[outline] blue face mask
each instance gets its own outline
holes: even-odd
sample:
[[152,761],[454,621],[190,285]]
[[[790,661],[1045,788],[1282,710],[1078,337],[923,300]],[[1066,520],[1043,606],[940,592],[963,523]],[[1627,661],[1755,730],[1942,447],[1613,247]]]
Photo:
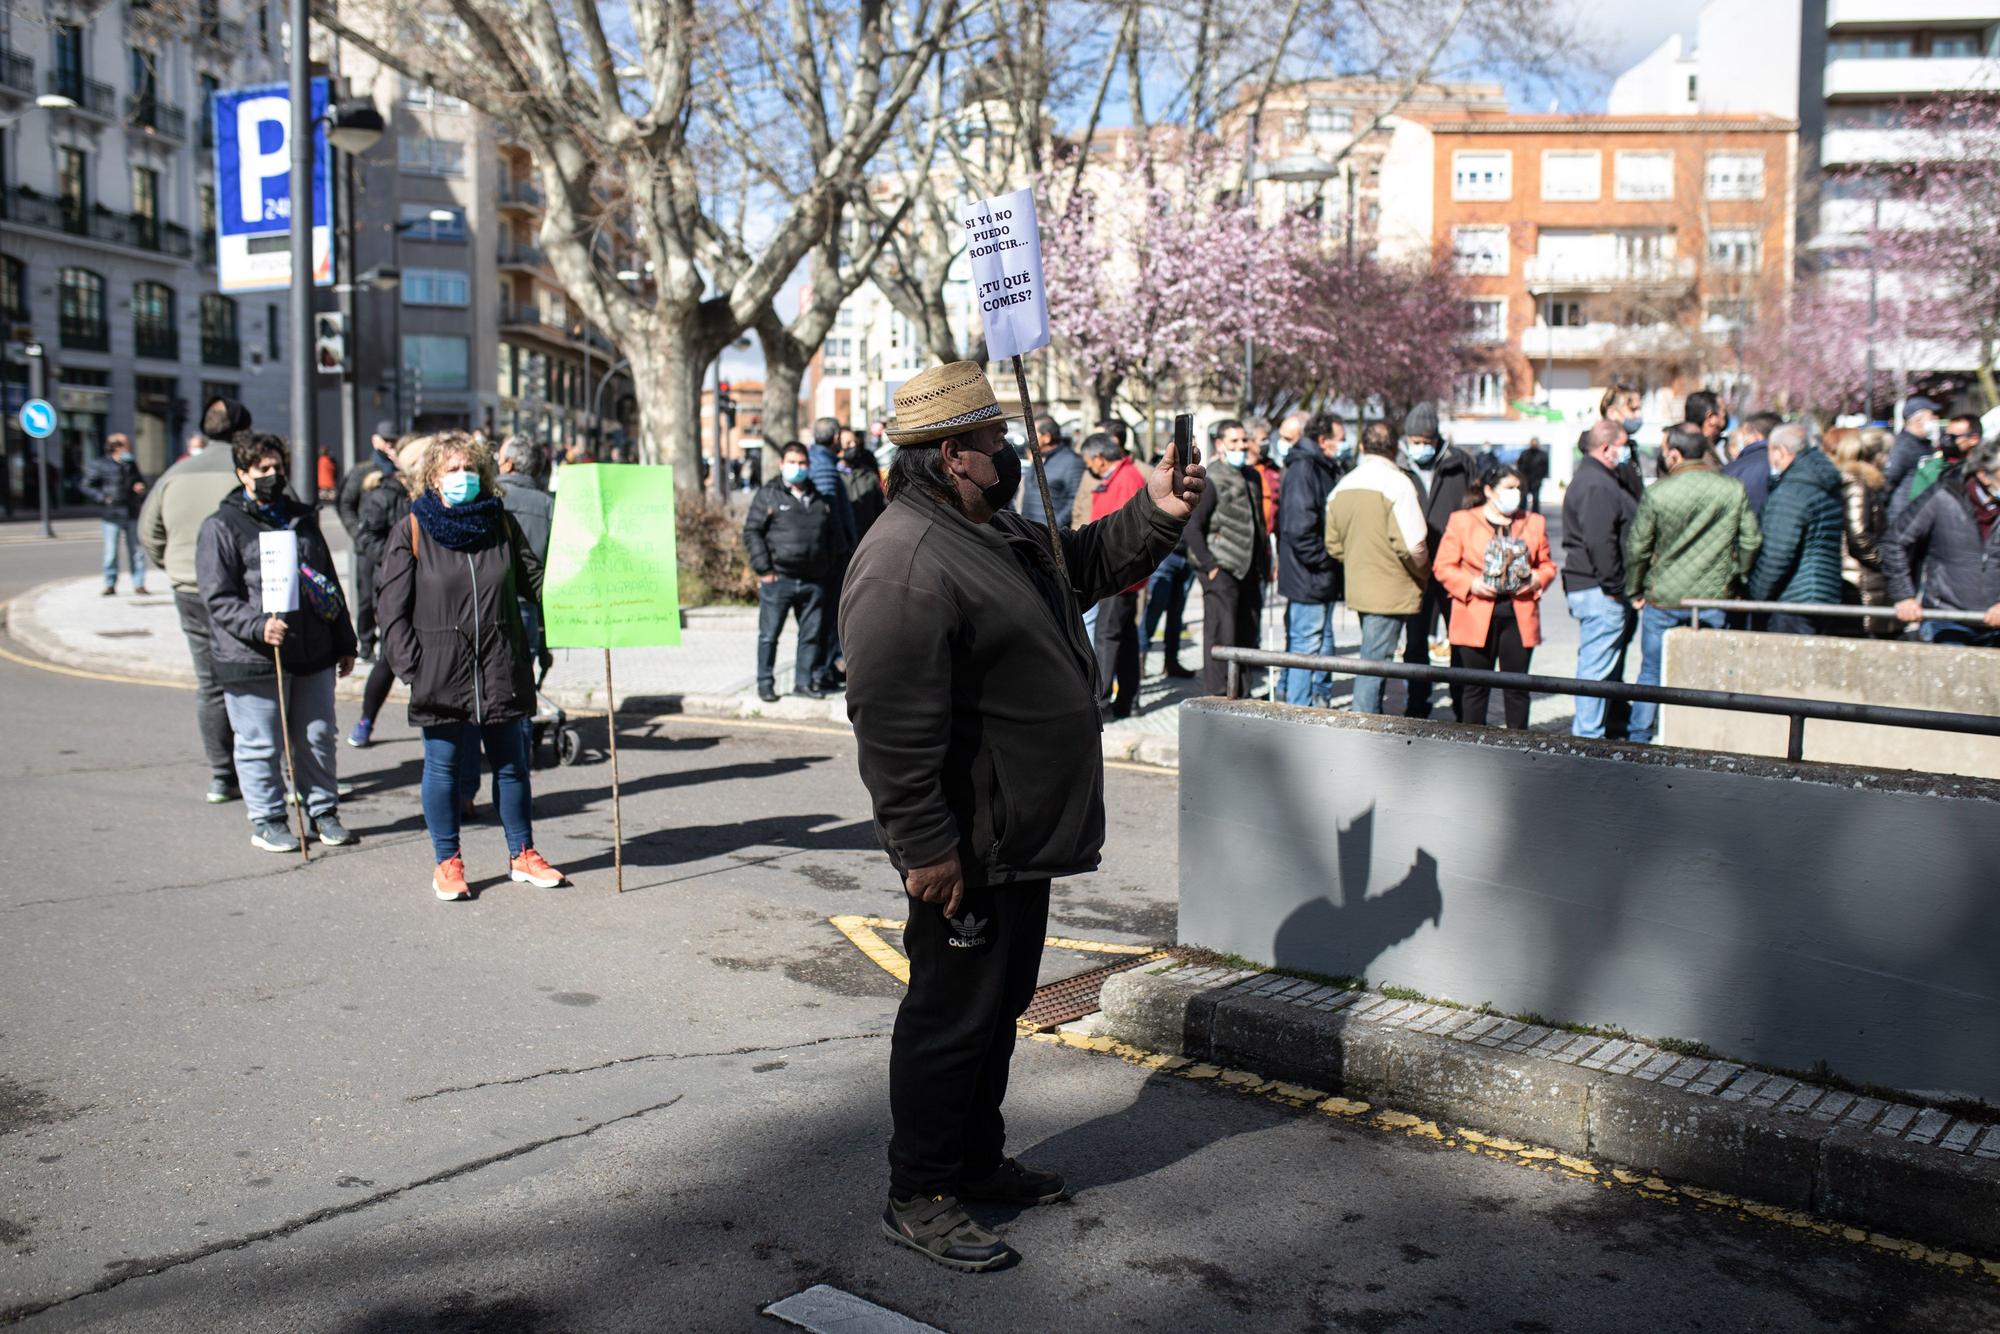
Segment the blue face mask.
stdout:
[[1412,462],[1419,467],[1428,467],[1435,459],[1439,449],[1434,445],[1413,446],[1410,450],[1410,457]]
[[1620,447],[1614,466],[1621,467],[1631,462],[1633,458],[1633,449],[1629,442]]
[[809,468],[803,465],[789,464],[783,466],[782,471],[783,480],[788,486],[797,487],[804,483],[809,475]]
[[1636,436],[1644,423],[1641,418],[1634,417],[1623,420],[1620,424],[1628,436]]
[[479,494],[480,480],[478,473],[467,470],[457,470],[445,474],[440,478],[438,488],[441,496],[448,505],[460,505],[472,500]]
[[1356,445],[1351,442],[1344,440],[1336,446],[1335,459],[1342,461],[1352,460],[1356,453]]

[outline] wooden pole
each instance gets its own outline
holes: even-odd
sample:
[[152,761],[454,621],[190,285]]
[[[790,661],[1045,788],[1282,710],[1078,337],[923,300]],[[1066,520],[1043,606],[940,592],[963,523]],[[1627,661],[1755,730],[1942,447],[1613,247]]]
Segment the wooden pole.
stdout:
[[1028,383],[1021,356],[1015,355],[1012,359],[1021,403],[1027,443],[1044,511],[1050,547],[1058,575],[1066,587],[1072,587],[1066,566],[1059,535],[1058,518],[1055,514],[1036,432]]
[[298,792],[293,769],[286,700],[287,692],[283,670],[281,645],[273,645],[276,671],[276,690],[280,722],[282,765],[287,794],[297,808],[300,849],[303,861],[310,862],[307,845],[307,816],[304,794]]
[[616,743],[616,709],[613,685],[611,652],[608,647],[603,650],[606,681],[607,723],[613,804],[615,892],[622,895],[622,819],[620,807],[618,759]]

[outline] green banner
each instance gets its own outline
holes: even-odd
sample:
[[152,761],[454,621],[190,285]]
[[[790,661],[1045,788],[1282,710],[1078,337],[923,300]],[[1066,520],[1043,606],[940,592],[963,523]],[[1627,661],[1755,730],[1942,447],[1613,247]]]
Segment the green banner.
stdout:
[[559,474],[543,592],[544,622],[548,646],[610,648],[679,645],[680,635],[675,542],[675,493],[671,466],[590,464],[566,466]]

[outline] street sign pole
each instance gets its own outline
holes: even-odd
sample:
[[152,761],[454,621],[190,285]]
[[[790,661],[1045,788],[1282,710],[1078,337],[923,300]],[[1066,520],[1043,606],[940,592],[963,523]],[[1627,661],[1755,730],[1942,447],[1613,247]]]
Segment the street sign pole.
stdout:
[[[48,434],[42,434],[37,441],[38,471],[37,486],[42,534],[43,538],[53,538],[49,479]],[[29,344],[27,348],[30,399],[44,400],[46,393],[46,351],[38,344]]]
[[295,495],[310,505],[317,501],[317,487],[312,422],[313,391],[312,336],[314,184],[313,177],[315,131],[309,63],[309,0],[288,0],[291,43],[289,55],[290,173],[290,338],[287,350],[290,380],[291,479]]

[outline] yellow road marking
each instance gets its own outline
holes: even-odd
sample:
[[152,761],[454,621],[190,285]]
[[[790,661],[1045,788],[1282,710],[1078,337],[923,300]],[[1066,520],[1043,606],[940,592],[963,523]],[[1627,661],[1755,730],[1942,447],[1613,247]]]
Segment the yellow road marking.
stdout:
[[1760,1220],[1887,1252],[1956,1272],[2000,1281],[2000,1260],[1929,1246],[1806,1213],[1695,1186],[1672,1184],[1658,1176],[1597,1164],[1588,1159],[1476,1129],[1445,1124],[1421,1116],[1262,1078],[1256,1074],[1149,1051],[1110,1038],[1057,1031],[1023,1034],[1030,1040],[1110,1055],[1159,1074],[1231,1088],[1240,1094],[1311,1110],[1332,1117],[1366,1121],[1383,1131],[1394,1131],[1532,1170],[1555,1173],[1605,1189],[1624,1189],[1644,1199]]
[[170,680],[146,678],[87,670],[23,656],[0,646],[0,659],[33,669],[83,679],[119,684],[135,685],[184,690],[194,690],[194,684]]
[[909,964],[907,959],[887,944],[876,931],[878,927],[900,929],[904,924],[877,918],[849,915],[835,915],[828,920],[838,930],[868,958],[907,986],[909,982]]

